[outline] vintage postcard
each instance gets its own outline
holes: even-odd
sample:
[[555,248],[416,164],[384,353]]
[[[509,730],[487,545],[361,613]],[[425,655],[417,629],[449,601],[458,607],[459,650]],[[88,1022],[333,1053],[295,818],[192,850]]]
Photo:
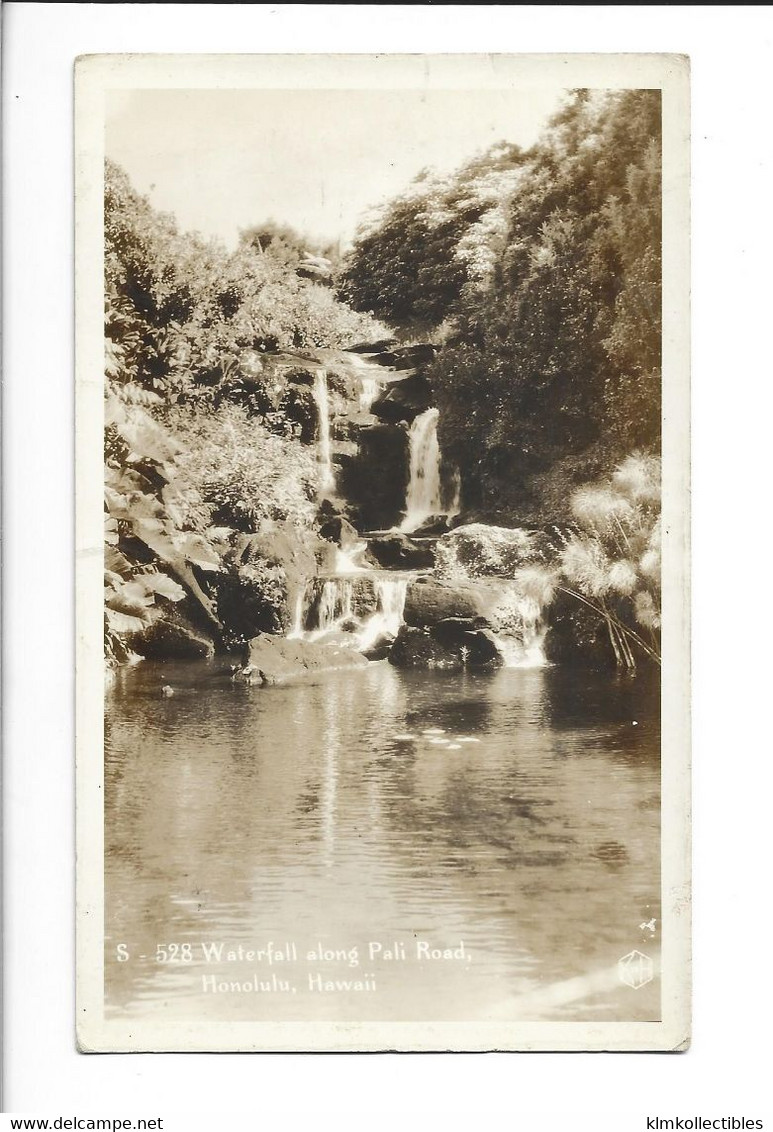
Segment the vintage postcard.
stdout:
[[689,1045],[689,63],[676,55],[254,55],[85,56],[76,62],[78,1042],[82,1051],[679,1050]]

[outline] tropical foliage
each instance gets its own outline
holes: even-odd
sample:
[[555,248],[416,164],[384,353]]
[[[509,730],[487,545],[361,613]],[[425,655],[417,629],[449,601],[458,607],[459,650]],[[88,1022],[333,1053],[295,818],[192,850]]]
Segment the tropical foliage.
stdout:
[[440,435],[446,452],[461,468],[463,501],[488,517],[544,519],[569,498],[573,486],[598,476],[630,451],[656,445],[660,427],[660,96],[654,90],[605,94],[576,91],[530,152],[500,144],[446,179],[423,175],[361,233],[342,275],[342,291],[353,304],[401,328],[430,325],[444,346],[429,372],[440,409]]
[[345,346],[358,338],[383,334],[383,328],[338,302],[332,291],[304,270],[316,252],[299,252],[285,230],[269,240],[245,234],[235,253],[178,231],[172,218],[159,213],[132,189],[122,169],[108,161],[105,179],[105,641],[109,663],[131,660],[132,650],[159,621],[181,619],[220,642],[225,631],[218,608],[219,578],[230,570],[260,604],[273,605],[286,590],[281,564],[252,555],[248,564],[235,563],[234,547],[240,537],[278,520],[302,531],[312,527],[317,470],[312,453],[298,440],[298,427],[277,395],[262,359],[275,349]]

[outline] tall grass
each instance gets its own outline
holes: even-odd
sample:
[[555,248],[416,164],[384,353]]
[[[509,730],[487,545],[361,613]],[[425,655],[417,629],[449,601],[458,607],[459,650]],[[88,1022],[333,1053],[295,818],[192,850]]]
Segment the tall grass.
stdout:
[[575,530],[563,539],[559,588],[598,613],[604,620],[618,667],[635,670],[640,653],[661,664],[660,623],[661,566],[660,561],[660,460],[650,455],[635,452],[621,463],[607,482],[580,489],[572,498],[572,509],[576,524]]

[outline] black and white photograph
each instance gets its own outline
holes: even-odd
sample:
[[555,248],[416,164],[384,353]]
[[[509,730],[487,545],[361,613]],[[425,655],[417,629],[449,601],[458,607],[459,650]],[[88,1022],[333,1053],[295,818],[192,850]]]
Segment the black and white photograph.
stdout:
[[78,1031],[81,1050],[677,1050],[689,1045],[688,387],[688,62],[681,56],[157,56],[86,56],[76,64],[76,301],[78,596]]

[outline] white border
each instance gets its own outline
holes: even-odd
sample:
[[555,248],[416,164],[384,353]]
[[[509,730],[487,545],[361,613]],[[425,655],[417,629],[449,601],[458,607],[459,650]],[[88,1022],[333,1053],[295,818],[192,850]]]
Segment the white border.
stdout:
[[[765,1114],[768,1097],[766,982],[754,952],[769,931],[766,854],[760,833],[769,824],[770,772],[766,750],[769,659],[756,607],[739,599],[723,629],[718,627],[718,595],[726,595],[728,531],[759,532],[767,514],[770,395],[765,389],[767,352],[758,335],[769,320],[769,274],[773,245],[767,219],[773,191],[773,153],[769,128],[771,13],[766,7],[559,8],[411,10],[304,9],[302,22],[280,10],[264,16],[260,47],[265,50],[642,50],[690,53],[693,79],[693,285],[695,317],[693,439],[696,861],[695,1041],[680,1058],[594,1058],[585,1056],[340,1058],[189,1056],[91,1058],[76,1054],[73,1036],[71,689],[68,667],[73,643],[71,608],[72,416],[68,361],[71,349],[70,91],[72,59],[83,52],[256,49],[253,11],[189,8],[184,21],[170,8],[4,5],[4,246],[5,824],[5,1105],[11,1111],[151,1109],[262,1113],[264,1119],[316,1118],[333,1110],[343,1126],[391,1127],[408,1111],[458,1129],[490,1119],[531,1117],[530,1128],[547,1127],[551,1113],[570,1116],[573,1130],[641,1128],[644,1111]],[[48,600],[34,604],[28,594],[45,590]],[[192,1076],[205,1083],[192,1096]]]

